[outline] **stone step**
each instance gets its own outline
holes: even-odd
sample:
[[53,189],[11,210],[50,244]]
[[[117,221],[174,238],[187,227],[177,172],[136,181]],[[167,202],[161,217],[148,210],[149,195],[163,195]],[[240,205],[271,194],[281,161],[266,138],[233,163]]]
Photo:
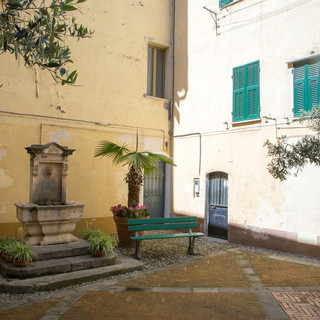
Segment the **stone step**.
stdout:
[[63,244],[49,245],[42,246],[40,245],[35,246],[31,246],[36,255],[34,261],[38,261],[56,259],[75,256],[86,255],[88,254],[88,248],[89,244],[86,240],[78,238],[78,241],[71,242]]
[[95,268],[110,265],[116,264],[117,253],[111,253],[101,257],[93,257],[90,255],[85,255],[56,259],[37,261],[31,263],[27,266],[23,267],[17,267],[12,263],[7,262],[3,260],[0,263],[2,272],[6,277],[11,278],[23,279],[55,274],[64,273],[80,270]]
[[12,279],[6,278],[0,275],[0,292],[17,294],[18,293],[34,293],[34,292],[51,290],[81,284],[86,282],[93,281],[119,274],[141,270],[143,269],[143,262],[130,258],[119,253],[115,264],[106,266],[69,272],[50,275],[27,279]]

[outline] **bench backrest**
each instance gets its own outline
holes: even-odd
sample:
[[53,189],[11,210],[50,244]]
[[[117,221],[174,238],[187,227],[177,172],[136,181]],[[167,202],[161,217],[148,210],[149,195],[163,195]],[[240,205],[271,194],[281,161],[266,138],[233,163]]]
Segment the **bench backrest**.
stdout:
[[196,228],[198,225],[197,221],[197,217],[193,216],[183,217],[161,218],[139,219],[128,219],[128,231],[139,231],[158,230],[181,229],[186,228],[190,229],[191,228]]

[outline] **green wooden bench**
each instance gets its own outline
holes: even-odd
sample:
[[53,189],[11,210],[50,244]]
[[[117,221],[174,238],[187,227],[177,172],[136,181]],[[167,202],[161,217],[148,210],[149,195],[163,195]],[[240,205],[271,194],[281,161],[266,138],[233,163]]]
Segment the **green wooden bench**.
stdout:
[[[204,236],[204,234],[199,232],[192,232],[192,228],[196,228],[198,225],[197,221],[197,217],[193,216],[189,216],[187,217],[158,218],[142,219],[128,219],[128,231],[134,231],[136,236],[132,236],[131,239],[136,240],[136,245],[135,256],[137,259],[141,259],[140,246],[140,240],[160,239],[189,237],[189,243],[188,254],[196,255],[196,251],[194,247],[195,238],[198,237]],[[187,229],[189,230],[188,233],[166,234],[154,234],[139,236],[139,231],[162,230],[183,229]]]

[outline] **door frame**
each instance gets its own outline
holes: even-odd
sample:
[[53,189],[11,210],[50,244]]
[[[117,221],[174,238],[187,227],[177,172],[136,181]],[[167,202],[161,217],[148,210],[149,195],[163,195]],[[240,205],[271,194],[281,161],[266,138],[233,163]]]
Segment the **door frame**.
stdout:
[[[210,211],[209,204],[209,176],[215,173],[222,173],[227,175],[228,179],[228,186],[230,185],[229,182],[229,176],[228,172],[220,170],[214,170],[212,171],[211,171],[206,174],[205,185],[206,189],[205,190],[205,207],[204,226],[204,232],[206,236],[208,236],[209,230],[209,209]],[[227,205],[228,211],[228,227],[229,225],[229,186],[228,189],[228,207]],[[229,234],[228,232],[228,236],[229,238]]]

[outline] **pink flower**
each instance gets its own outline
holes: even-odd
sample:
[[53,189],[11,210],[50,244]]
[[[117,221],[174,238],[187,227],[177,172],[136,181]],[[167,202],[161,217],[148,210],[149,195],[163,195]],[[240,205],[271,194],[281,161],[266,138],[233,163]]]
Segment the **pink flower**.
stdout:
[[136,209],[139,210],[140,208],[140,206],[136,206],[135,210]]
[[146,207],[145,206],[141,206],[141,209],[146,209]]
[[133,213],[137,216],[140,214],[137,212]]
[[127,208],[130,210],[134,210],[134,208],[132,207]]

